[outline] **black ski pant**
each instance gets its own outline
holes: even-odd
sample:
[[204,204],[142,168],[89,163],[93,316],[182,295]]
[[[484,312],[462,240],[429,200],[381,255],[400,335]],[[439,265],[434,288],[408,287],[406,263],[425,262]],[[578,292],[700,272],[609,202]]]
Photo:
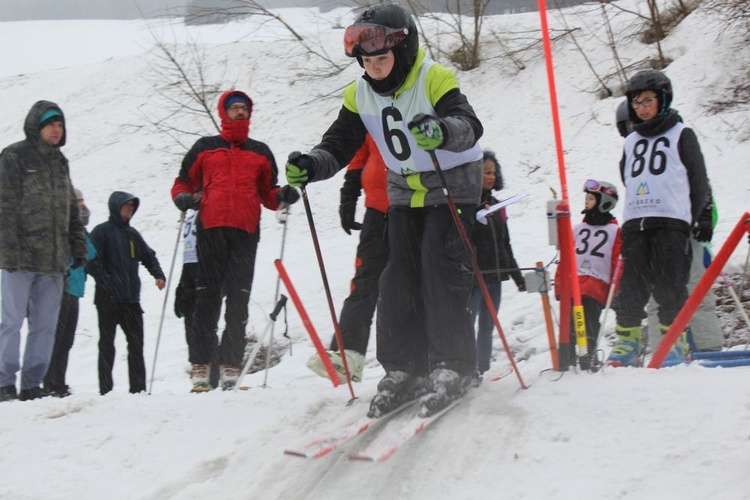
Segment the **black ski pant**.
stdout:
[[[474,277],[471,271],[470,255],[456,227],[448,205],[420,208],[390,206],[388,214],[389,260],[380,278],[380,293],[377,308],[377,358],[386,371],[403,371],[416,375],[424,375],[430,370],[440,367],[448,368],[462,374],[473,374],[476,370],[475,340],[470,301]],[[473,207],[464,206],[459,213],[467,234],[471,234]]]
[[[339,325],[345,349],[352,350],[364,355],[367,349],[372,321],[379,295],[379,279],[388,259],[387,220],[386,214],[371,208],[367,208],[362,224],[359,243],[357,248],[355,264],[355,274],[351,282],[350,294],[345,300],[340,316]],[[331,343],[331,350],[338,350],[335,335]]]
[[79,297],[68,293],[63,293],[57,324],[54,345],[49,365],[44,380],[44,386],[48,389],[58,391],[64,390],[66,385],[66,374],[69,358],[69,353],[74,343],[75,334],[79,315]]
[[253,278],[259,232],[249,233],[236,228],[218,227],[219,228],[200,229],[197,234],[198,270],[196,281],[196,300],[189,356],[190,362],[194,364],[210,364],[217,347],[216,337],[222,302],[222,289],[226,295],[225,329],[218,347],[218,364],[241,368],[246,341],[245,330],[248,319],[248,306]]
[[658,314],[659,322],[664,325],[671,325],[688,297],[687,286],[691,261],[691,248],[687,232],[672,228],[654,228],[641,231],[623,233],[621,252],[624,261],[624,265],[618,297],[617,322],[620,326],[627,328],[639,326],[646,315],[644,309],[652,293],[658,305]]
[[115,344],[116,326],[120,326],[126,336],[128,353],[129,393],[145,392],[146,388],[146,374],[143,350],[144,342],[143,319],[143,311],[139,303],[118,303],[107,299],[96,302],[100,336],[98,345],[99,349],[98,369],[100,393],[104,395],[113,389],[113,380],[112,373],[115,357]]
[[[175,312],[178,317],[183,317],[184,321],[186,340],[188,347],[192,344],[194,316],[196,297],[196,279],[198,264],[194,262],[183,264],[182,272],[179,281],[175,294]],[[215,388],[218,386],[220,376],[219,372],[218,351],[214,345],[209,380],[210,385]],[[219,343],[214,335],[215,345]]]

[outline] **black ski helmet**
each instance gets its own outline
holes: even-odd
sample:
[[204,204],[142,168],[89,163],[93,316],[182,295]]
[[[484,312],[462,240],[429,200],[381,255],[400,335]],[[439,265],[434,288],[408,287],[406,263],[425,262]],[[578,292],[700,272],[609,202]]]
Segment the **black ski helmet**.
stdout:
[[629,100],[625,99],[621,101],[616,110],[616,122],[617,128],[620,134],[623,138],[628,136],[632,131],[632,124],[630,119],[629,110],[630,106],[628,101]]
[[656,93],[659,106],[659,115],[665,114],[670,108],[673,95],[672,87],[670,79],[661,71],[650,69],[638,71],[626,84],[626,92],[631,120],[635,123],[639,123],[642,121],[637,116],[632,106],[633,97],[644,91],[649,90]]
[[[416,60],[419,43],[418,33],[415,21],[402,5],[391,3],[383,3],[366,8],[347,29],[345,35],[345,52],[348,57],[356,57],[359,64],[363,67],[362,56],[371,56],[385,53],[389,50],[393,50],[395,61],[392,74],[388,77],[387,89],[375,89],[380,93],[391,93],[400,87]],[[385,32],[379,32],[377,28],[385,28]]]

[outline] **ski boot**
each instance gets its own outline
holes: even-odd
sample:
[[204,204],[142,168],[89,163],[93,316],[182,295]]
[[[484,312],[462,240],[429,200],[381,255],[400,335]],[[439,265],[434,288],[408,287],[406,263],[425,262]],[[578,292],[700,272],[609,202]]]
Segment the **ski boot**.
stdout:
[[422,417],[428,417],[440,411],[448,406],[454,401],[464,395],[473,384],[474,380],[478,384],[478,378],[476,374],[472,375],[461,375],[457,372],[442,366],[440,366],[432,370],[428,378],[426,386],[426,394],[420,398],[421,409],[419,415]]
[[[661,366],[671,366],[686,363],[690,361],[689,355],[690,351],[690,347],[687,336],[687,332],[683,331],[678,338],[675,344],[669,352],[663,362]],[[663,337],[669,329],[669,325],[660,324],[659,327]]]
[[190,392],[197,393],[208,392],[211,388],[209,382],[210,364],[191,364],[190,379],[193,386]]
[[229,391],[233,390],[238,382],[241,372],[241,368],[225,365],[220,367],[220,380],[221,386],[223,391]]
[[[364,355],[352,350],[346,350],[345,353],[347,365],[353,382],[361,382],[365,358]],[[347,383],[346,375],[340,351],[325,351],[339,376],[341,383]],[[315,353],[307,360],[307,367],[316,374],[324,378],[330,378],[319,355]]]
[[394,410],[407,402],[420,396],[424,391],[424,378],[400,371],[391,371],[386,373],[385,377],[378,383],[377,392],[371,401],[368,413],[368,417],[373,418],[378,418]]
[[641,336],[641,326],[625,328],[617,324],[616,329],[618,339],[617,343],[609,355],[606,362],[607,366],[620,367],[639,366]]

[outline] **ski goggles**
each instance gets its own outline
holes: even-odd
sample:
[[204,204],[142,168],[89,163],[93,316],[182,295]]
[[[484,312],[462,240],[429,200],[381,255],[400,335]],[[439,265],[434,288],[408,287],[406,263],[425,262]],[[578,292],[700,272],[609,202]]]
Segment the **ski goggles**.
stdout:
[[374,55],[385,52],[401,44],[406,40],[408,33],[408,28],[391,28],[373,24],[363,23],[349,26],[345,31],[344,42],[345,54],[349,57],[354,57],[358,55]]
[[591,179],[587,179],[584,184],[584,191],[593,193],[597,193],[601,192],[609,196],[617,198],[617,194],[615,190],[611,187],[602,185],[598,181]]

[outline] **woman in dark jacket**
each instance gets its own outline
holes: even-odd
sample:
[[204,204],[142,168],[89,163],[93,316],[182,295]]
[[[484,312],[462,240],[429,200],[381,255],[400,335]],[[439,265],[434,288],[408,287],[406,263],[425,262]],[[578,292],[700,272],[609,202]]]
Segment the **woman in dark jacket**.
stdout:
[[[519,291],[525,291],[524,281],[512,251],[507,223],[507,216],[504,208],[486,217],[486,223],[475,222],[473,232],[473,238],[477,260],[496,310],[499,310],[502,282],[512,277]],[[481,290],[475,286],[471,302],[474,319],[479,318],[476,347],[477,353],[477,369],[481,374],[489,369],[492,349],[492,333],[494,325],[493,313],[485,305]],[[483,151],[484,164],[482,200],[478,209],[488,208],[500,201],[491,195],[493,190],[501,190],[504,186],[499,162],[492,151]]]

